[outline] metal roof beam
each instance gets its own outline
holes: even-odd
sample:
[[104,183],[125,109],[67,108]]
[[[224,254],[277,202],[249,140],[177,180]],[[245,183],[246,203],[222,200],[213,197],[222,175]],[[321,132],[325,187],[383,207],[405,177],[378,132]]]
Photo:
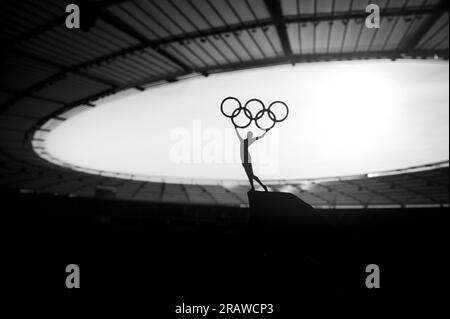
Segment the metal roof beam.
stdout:
[[[201,37],[218,35],[219,34],[245,29],[251,29],[269,25],[273,23],[272,19],[267,19],[256,21],[236,24],[220,28],[215,28],[208,30],[203,30],[200,32],[192,32],[182,36],[170,37],[153,42],[148,41],[146,38],[120,20],[108,14],[103,13],[103,17],[116,27],[120,26],[121,29],[139,40],[141,43],[86,62],[70,68],[62,69],[59,75],[63,75],[70,72],[79,73],[84,69],[100,63],[104,61],[109,61],[128,54],[132,54],[140,50],[150,47],[177,65],[180,65],[187,72],[191,70],[183,63],[164,52],[161,46],[169,43]],[[301,15],[285,16],[283,21],[301,23],[306,22],[326,20],[337,20],[361,18],[365,17],[366,13],[359,11],[353,12],[335,12],[331,15]],[[437,11],[436,6],[425,6],[423,7],[413,7],[402,9],[395,8],[383,10],[381,15],[385,16],[406,15],[427,13]],[[439,55],[448,58],[448,52],[440,52]],[[42,81],[42,83],[53,80],[53,76],[47,80]],[[316,58],[318,57],[305,56],[308,58]],[[297,57],[295,62],[301,62]],[[397,56],[392,58],[399,58]]]
[[105,10],[100,13],[100,18],[111,25],[138,40],[145,47],[150,47],[156,51],[165,58],[167,59],[187,72],[194,71],[186,64],[180,60],[176,57],[165,51],[156,43],[148,39],[143,35],[115,16],[107,11]]
[[[435,51],[416,51],[406,52],[404,56],[396,52],[376,51],[372,52],[342,53],[320,54],[294,55],[293,58],[297,62],[330,61],[335,60],[367,59],[378,58],[400,59],[404,57],[421,58],[433,57],[436,53]],[[253,68],[271,65],[279,65],[287,62],[284,58],[277,57],[268,59],[234,63],[222,66],[202,68],[197,71],[201,72],[216,73],[228,71]],[[67,110],[73,107],[99,98],[105,95],[112,94],[120,90],[137,86],[145,82],[145,80],[140,81],[140,83],[132,83],[126,86],[115,88],[111,88],[83,99],[65,105],[60,109],[50,115],[45,119],[56,116],[65,110]],[[78,69],[86,67],[95,62],[91,61],[75,67],[73,69]],[[438,54],[448,59],[448,51],[436,52]],[[54,80],[58,77],[59,73],[44,81],[47,82]],[[6,109],[8,105],[4,104],[0,109],[0,111]],[[173,74],[170,76],[174,77],[182,75],[182,73],[178,74]],[[42,123],[35,127],[39,127]]]
[[287,33],[283,15],[280,0],[264,0],[266,6],[270,14],[276,29],[285,57],[290,60],[293,65],[295,63],[292,57],[292,51],[289,39]]
[[38,26],[34,28],[30,31],[16,38],[15,38],[8,43],[6,44],[6,48],[14,47],[15,46],[20,45],[20,44],[38,36],[59,26],[63,24],[66,18],[66,16],[61,16],[40,26]]
[[[213,28],[185,33],[181,35],[172,36],[160,39],[154,42],[157,45],[165,45],[173,42],[190,40],[210,36],[215,36],[234,32],[244,30],[261,28],[274,25],[274,22],[272,18],[266,18],[253,21],[243,21],[242,23],[238,23],[222,26],[216,26]],[[356,10],[349,12],[345,11],[341,12],[325,13],[290,15],[283,16],[284,23],[309,23],[327,21],[339,21],[361,19],[365,19],[367,16],[367,12],[360,10]],[[380,15],[383,17],[391,17],[417,15],[435,12],[437,6],[426,6],[422,7],[416,6],[407,8],[388,8],[384,10],[381,10]]]
[[36,130],[40,128],[48,119],[56,117],[63,112],[71,109],[76,106],[89,103],[90,102],[112,94],[116,93],[118,89],[114,88],[110,88],[100,92],[78,100],[70,103],[65,104],[45,117],[36,122],[25,134],[24,138],[24,142],[30,138],[32,133]]
[[64,104],[64,101],[58,100],[56,99],[39,96],[31,93],[22,92],[18,92],[10,89],[0,87],[0,92],[4,92],[8,94],[15,95],[20,95],[23,97],[27,97],[56,104]]
[[[141,42],[142,47],[150,47],[166,58],[186,71],[192,71],[190,67],[182,61],[170,54],[166,52],[156,44],[149,40],[143,35],[115,16],[106,9],[112,5],[116,5],[130,0],[107,0],[105,1],[101,1],[97,3],[93,3],[99,11],[98,17],[111,25]],[[53,29],[63,24],[67,15],[65,15],[37,28],[31,32],[13,40],[7,44],[7,47],[11,48],[32,38]]]
[[[286,23],[302,23],[326,21],[361,19],[366,19],[367,13],[362,10],[354,10],[352,11],[341,11],[330,13],[300,14],[301,15],[284,15],[281,19]],[[164,40],[163,43],[185,39],[189,39],[204,36],[209,36],[223,33],[268,26],[274,24],[274,20],[269,18],[229,25],[208,30],[201,30],[201,32],[194,32],[185,34],[185,36],[179,36],[171,38],[173,40]],[[446,1],[442,1],[437,5],[413,6],[402,8],[386,8],[380,11],[380,15],[384,17],[407,16],[434,13],[448,11],[448,5]],[[64,15],[56,19],[34,29],[30,32],[10,41],[6,46],[7,47],[18,45],[52,29],[62,24],[65,20],[66,16]],[[126,2],[131,0],[111,0],[109,1],[101,1],[100,6],[103,10],[112,5],[120,4],[122,2]],[[136,32],[135,30],[127,26],[130,32]],[[141,39],[142,35],[136,35]],[[270,0],[265,1],[272,2]]]
[[[449,54],[448,51],[440,51],[415,50],[411,51],[400,52],[394,51],[383,51],[361,52],[317,54],[305,54],[293,55],[292,58],[296,63],[303,63],[325,61],[356,60],[361,59],[391,59],[393,60],[405,58],[433,58],[436,54],[441,58],[448,59]],[[285,58],[275,57],[276,58],[271,58],[252,61],[239,62],[225,65],[208,67],[206,68],[200,68],[198,71],[204,70],[211,74],[220,72],[254,68],[265,66],[285,64],[286,62]]]
[[[0,112],[6,111],[13,105],[22,98],[27,96],[34,95],[35,92],[41,90],[52,83],[59,81],[66,77],[68,73],[76,70],[76,68],[72,69],[73,68],[68,68],[62,70],[38,83],[32,85],[22,91],[17,93],[0,106]],[[114,86],[107,90],[116,90],[118,87]]]
[[[109,86],[116,87],[118,84],[102,77],[97,76],[83,72],[81,70],[74,68],[69,68],[65,67],[65,66],[32,53],[24,51],[20,49],[14,49],[14,53],[42,63],[55,68],[62,70],[58,73],[75,73],[81,76],[89,79]],[[64,71],[70,69],[72,71]]]
[[[30,31],[18,37],[13,39],[6,44],[6,47],[13,47],[18,45],[55,28],[59,26],[63,25],[67,17],[67,14],[63,14],[63,15],[52,20],[42,25],[38,26],[34,28]],[[129,0],[103,0],[96,3],[91,3],[94,4],[100,8],[106,8],[113,5],[117,5],[121,3],[131,1]],[[72,1],[79,4],[79,0]]]
[[[307,23],[327,21],[352,20],[359,19],[363,19],[365,20],[368,14],[363,10],[354,10],[350,11],[336,11],[332,13],[323,13],[292,15],[284,15],[284,22],[289,23]],[[384,18],[385,17],[394,17],[403,16],[418,15],[434,13],[442,9],[441,5],[427,5],[423,6],[413,6],[402,8],[387,8],[380,10],[380,16]]]
[[[430,10],[426,13],[430,13],[426,19],[422,24],[419,29],[414,32],[409,36],[404,39],[399,47],[400,50],[413,50],[423,37],[424,37],[434,24],[441,16],[445,12],[449,12],[448,0],[442,0]],[[447,27],[448,29],[448,22]]]

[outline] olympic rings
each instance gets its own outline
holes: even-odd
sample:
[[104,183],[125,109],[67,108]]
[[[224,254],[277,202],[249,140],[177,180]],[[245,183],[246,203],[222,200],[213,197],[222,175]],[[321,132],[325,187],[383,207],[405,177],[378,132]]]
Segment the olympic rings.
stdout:
[[[247,127],[251,124],[252,120],[252,116],[251,112],[248,109],[240,107],[234,110],[231,117],[231,120],[234,126],[238,128],[245,128]],[[245,125],[240,125],[236,124],[235,119],[239,114],[241,111],[242,110],[244,111],[244,115],[248,118],[249,122]]]
[[[257,99],[251,99],[249,100],[248,100],[244,106],[245,109],[247,109],[248,105],[252,102],[257,102],[262,106],[262,110],[266,109],[265,108],[264,104],[261,100]],[[254,118],[252,115],[251,120],[255,120],[256,122],[256,115]],[[258,113],[261,111],[256,112]]]
[[280,101],[275,101],[273,102],[269,105],[268,110],[271,110],[271,108],[274,104],[279,103],[283,105],[286,109],[286,114],[283,118],[278,120],[277,118],[276,120],[276,116],[273,120],[271,117],[272,120],[276,122],[280,122],[284,121],[287,117],[289,113],[289,110],[287,106],[284,102]]
[[[269,130],[272,128],[273,128],[277,121],[274,113],[269,109],[262,109],[264,110],[260,110],[256,115],[255,123],[259,129],[264,130]],[[272,122],[271,126],[265,128],[257,122],[264,116],[264,113],[267,113]]]
[[242,107],[240,102],[237,98],[233,97],[228,97],[224,99],[221,103],[221,110],[222,114],[226,117],[231,118],[233,117],[234,112],[230,115],[228,115],[224,112],[223,107],[224,103],[228,100],[233,100],[237,102],[239,106],[238,108],[241,109]]
[[[267,109],[264,104],[261,100],[257,99],[251,99],[247,101],[243,107],[238,99],[234,97],[226,97],[221,103],[221,111],[224,116],[231,119],[234,126],[238,128],[247,128],[254,120],[257,127],[262,130],[269,130],[274,127],[275,124],[284,121],[287,117],[289,113],[288,107],[285,102],[279,101],[275,101],[270,104]],[[277,103],[282,105],[286,109],[286,113],[283,118],[278,119],[274,112],[271,108]],[[237,107],[229,114],[225,113],[224,106],[225,102],[230,100],[237,102]],[[261,105],[262,109],[257,112],[255,116],[253,116],[253,113],[247,108],[251,102],[256,102]],[[249,121],[244,124],[237,124],[235,119],[241,112],[242,111]],[[261,120],[264,116],[266,112],[268,117],[273,123],[268,127],[263,127]]]

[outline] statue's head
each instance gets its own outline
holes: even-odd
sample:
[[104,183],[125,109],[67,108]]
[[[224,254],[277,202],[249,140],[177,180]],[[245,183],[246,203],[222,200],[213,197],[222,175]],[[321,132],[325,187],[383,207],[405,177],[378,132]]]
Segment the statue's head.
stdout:
[[248,131],[247,134],[247,138],[250,139],[253,137],[253,133],[250,131]]

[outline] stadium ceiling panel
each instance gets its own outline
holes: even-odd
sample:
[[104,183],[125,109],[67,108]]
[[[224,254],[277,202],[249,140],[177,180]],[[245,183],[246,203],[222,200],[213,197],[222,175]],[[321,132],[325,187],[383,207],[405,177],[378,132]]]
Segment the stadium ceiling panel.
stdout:
[[[359,0],[194,0],[113,0],[83,1],[80,5],[91,25],[81,31],[68,32],[64,25],[66,1],[53,0],[39,1],[2,1],[0,11],[2,51],[0,81],[0,172],[2,187],[15,188],[24,191],[65,194],[75,196],[92,196],[110,191],[118,198],[137,200],[235,205],[246,205],[246,188],[242,186],[177,185],[126,180],[77,172],[50,163],[36,154],[48,131],[42,125],[50,119],[63,122],[62,112],[95,106],[96,100],[130,88],[142,90],[154,84],[171,82],[191,74],[207,75],[214,73],[269,65],[338,60],[389,58],[393,60],[405,58],[436,59],[448,60],[449,43],[448,2],[443,0],[387,0],[373,1],[381,8],[381,29],[364,28],[367,1]],[[448,162],[435,167],[385,176],[352,178],[343,180],[314,181],[304,188],[305,181],[271,185],[275,189],[288,189],[318,207],[400,205],[448,205]]]

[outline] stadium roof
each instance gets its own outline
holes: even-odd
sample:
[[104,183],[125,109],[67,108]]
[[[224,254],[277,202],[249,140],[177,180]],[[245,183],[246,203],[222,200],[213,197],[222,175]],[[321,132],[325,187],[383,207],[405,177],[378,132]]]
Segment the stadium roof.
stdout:
[[[0,84],[0,160],[1,187],[10,187],[30,191],[93,196],[109,189],[120,198],[159,201],[196,202],[241,205],[246,203],[244,188],[235,187],[136,182],[110,177],[77,173],[44,160],[36,154],[32,146],[34,133],[38,130],[45,135],[42,125],[50,119],[64,121],[65,116],[82,108],[95,107],[97,100],[129,88],[142,90],[161,83],[169,83],[194,74],[205,76],[212,73],[277,64],[291,64],[320,61],[391,58],[449,59],[448,1],[427,0],[345,1],[246,0],[242,1],[212,0],[188,0],[82,1],[81,6],[83,30],[66,29],[64,22],[66,1],[49,0],[44,1],[2,1],[0,10],[2,53]],[[448,162],[423,170],[370,178],[362,176],[355,179],[313,182],[311,188],[303,187],[304,181],[274,187],[300,192],[301,197],[317,206],[356,205],[371,205],[448,204]],[[381,29],[364,28],[365,7],[369,2],[378,4],[381,9]]]

